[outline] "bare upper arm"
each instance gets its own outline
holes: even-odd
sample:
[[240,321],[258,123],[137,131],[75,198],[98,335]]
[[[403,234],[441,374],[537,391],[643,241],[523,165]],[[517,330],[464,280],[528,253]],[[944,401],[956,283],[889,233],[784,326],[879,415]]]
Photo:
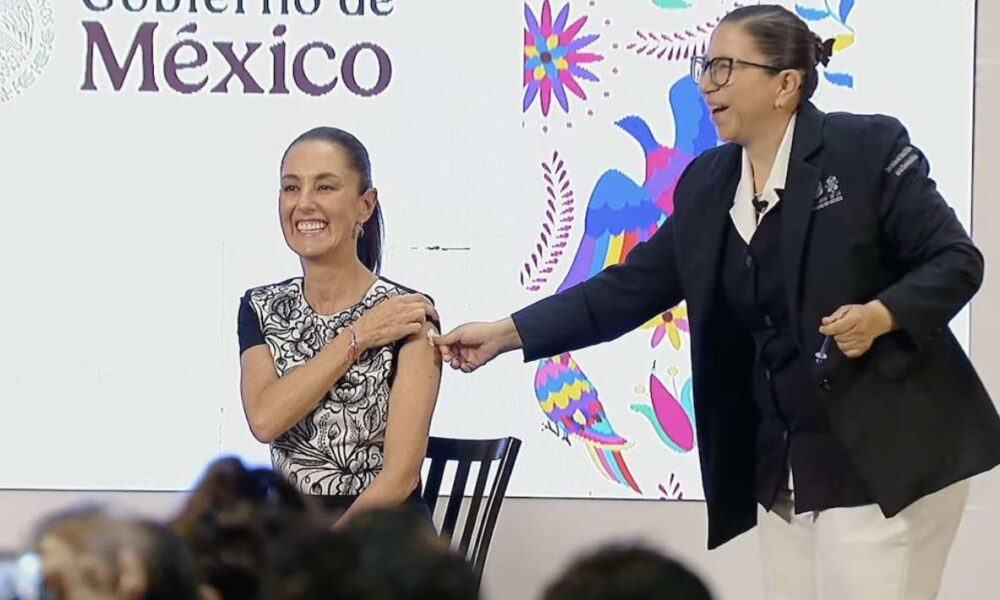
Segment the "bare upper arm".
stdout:
[[441,378],[442,362],[439,350],[428,342],[427,333],[436,329],[433,324],[426,323],[420,333],[408,337],[399,350],[396,375],[390,393],[388,417],[385,445],[386,468],[402,467],[407,470],[418,469],[423,460],[431,419],[436,402]]
[[390,391],[390,412],[394,400],[398,399],[401,406],[406,407],[421,404],[429,405],[433,409],[441,377],[442,359],[437,347],[431,344],[428,339],[428,332],[438,329],[430,322],[424,324],[420,332],[409,337],[402,343],[399,351],[396,376]]
[[266,344],[259,344],[249,348],[242,353],[240,358],[241,368],[240,384],[241,388],[241,396],[245,411],[249,414],[253,409],[254,404],[267,386],[278,380],[278,375],[274,365],[273,357],[270,350]]

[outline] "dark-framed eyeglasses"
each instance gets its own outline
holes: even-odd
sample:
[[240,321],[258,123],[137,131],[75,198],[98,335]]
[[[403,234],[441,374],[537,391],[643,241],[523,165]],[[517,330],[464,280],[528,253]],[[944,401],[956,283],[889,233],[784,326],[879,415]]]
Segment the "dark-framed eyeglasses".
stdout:
[[726,85],[730,81],[735,64],[759,68],[775,73],[781,72],[785,68],[746,61],[729,57],[717,57],[710,59],[704,56],[694,56],[691,60],[691,76],[696,84],[700,84],[703,77],[707,73],[711,82],[716,86],[721,87]]

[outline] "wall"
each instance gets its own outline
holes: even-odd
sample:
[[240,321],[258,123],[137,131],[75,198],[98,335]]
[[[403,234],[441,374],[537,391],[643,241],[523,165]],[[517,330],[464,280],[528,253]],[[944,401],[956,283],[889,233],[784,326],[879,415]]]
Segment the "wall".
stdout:
[[[637,539],[656,545],[681,557],[707,578],[721,599],[762,600],[757,538],[751,533],[712,553],[705,551],[706,528],[703,504],[620,501],[509,499],[505,504],[488,563],[485,584],[490,599],[536,598],[542,588],[575,554],[615,539]],[[986,35],[1000,28],[1000,2],[981,1],[978,6],[973,223],[974,238],[986,256],[988,268],[984,286],[972,306],[971,355],[994,398],[1000,398],[1000,324],[987,307],[1000,304],[1000,250],[1000,198],[994,172],[1000,161],[1000,46],[1000,37]],[[995,532],[1000,531],[1000,469],[976,479],[946,574],[941,600],[970,600],[994,596],[1000,584],[1000,572],[995,569],[997,547]],[[18,545],[33,522],[44,514],[79,501],[99,500],[154,516],[167,516],[181,503],[182,495],[169,493],[87,493],[23,491],[0,491],[0,548]]]

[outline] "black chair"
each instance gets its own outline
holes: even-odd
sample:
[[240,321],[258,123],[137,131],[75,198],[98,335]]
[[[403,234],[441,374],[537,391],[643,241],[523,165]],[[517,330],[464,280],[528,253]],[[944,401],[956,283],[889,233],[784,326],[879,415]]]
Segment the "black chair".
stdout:
[[[477,579],[481,580],[484,565],[501,506],[522,441],[513,437],[485,440],[472,440],[430,437],[426,457],[431,461],[422,496],[434,515],[446,466],[450,462],[458,462],[440,532],[442,537],[453,544],[472,464],[479,463],[479,470],[469,504],[458,548],[468,558],[474,569]],[[495,473],[489,494],[485,496],[486,488],[491,472]],[[498,461],[495,469],[491,468]]]

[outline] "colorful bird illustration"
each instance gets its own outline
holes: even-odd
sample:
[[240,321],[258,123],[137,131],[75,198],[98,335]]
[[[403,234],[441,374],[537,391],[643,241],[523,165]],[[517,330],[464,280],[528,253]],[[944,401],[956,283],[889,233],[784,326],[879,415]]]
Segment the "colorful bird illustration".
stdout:
[[[670,147],[658,142],[647,122],[640,116],[628,116],[615,123],[640,145],[645,157],[644,182],[640,185],[618,169],[609,169],[597,181],[588,202],[585,218],[584,233],[569,270],[557,291],[562,291],[595,275],[607,267],[622,263],[636,245],[649,239],[673,211],[673,193],[682,172],[695,156],[718,144],[719,140],[708,110],[693,80],[686,75],[671,87],[669,98],[675,129],[674,147]],[[588,448],[598,467],[612,479],[639,491],[628,472],[622,453],[629,443],[612,431],[591,382],[568,353],[557,357],[539,361],[535,378],[536,395],[550,420],[559,422],[568,432],[576,434],[576,430],[599,431],[604,435],[602,445],[591,443]],[[558,406],[550,397],[552,390],[562,390],[565,384],[576,384],[577,388],[567,387],[583,399],[583,385],[592,399],[585,410],[553,413]],[[664,326],[667,321],[660,315],[650,320],[644,327],[653,328]],[[556,376],[568,378],[551,383]],[[591,426],[585,428],[577,419]],[[570,400],[559,397],[564,404]]]
[[[686,75],[672,86],[669,97],[675,125],[675,147],[667,147],[658,142],[646,121],[640,116],[628,116],[615,123],[638,142],[645,156],[644,182],[641,186],[619,170],[609,169],[597,181],[587,206],[584,235],[567,275],[557,291],[561,291],[589,278],[609,266],[622,263],[637,244],[650,238],[673,211],[673,193],[681,174],[695,156],[717,145],[719,140],[708,109],[693,80]],[[644,328],[654,328],[663,325],[665,321],[662,315],[645,324]]]
[[621,452],[629,447],[629,443],[615,432],[600,401],[598,392],[571,356],[566,353],[546,360],[537,370],[535,380],[536,396],[540,406],[553,426],[553,430],[563,436],[565,440],[578,439],[582,441],[594,463],[609,479],[641,493],[639,487],[624,460]]
[[649,390],[651,405],[641,404],[632,404],[631,409],[649,420],[658,436],[665,444],[676,452],[685,453],[689,452],[695,447],[694,412],[692,393],[692,380],[688,379],[682,387],[680,394],[672,394],[652,372],[650,375]]

